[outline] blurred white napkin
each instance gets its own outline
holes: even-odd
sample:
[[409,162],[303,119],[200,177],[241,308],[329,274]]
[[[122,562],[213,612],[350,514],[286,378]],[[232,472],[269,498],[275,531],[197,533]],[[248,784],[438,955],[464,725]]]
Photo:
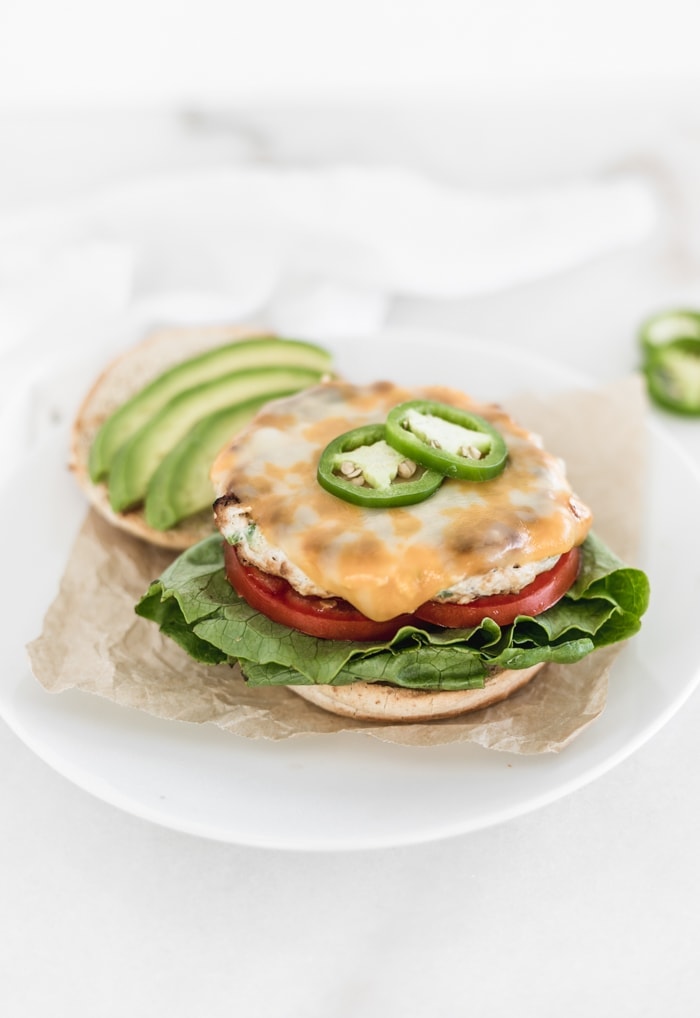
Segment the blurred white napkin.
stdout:
[[[393,297],[410,295],[428,299],[458,298],[500,289],[564,270],[619,247],[640,242],[652,231],[656,219],[655,199],[644,181],[628,176],[584,180],[522,193],[473,192],[442,184],[405,169],[351,167],[304,169],[237,167],[139,181],[68,202],[0,215],[0,399],[5,423],[0,431],[0,459],[18,448],[18,428],[25,447],[30,438],[26,420],[58,418],[72,395],[64,381],[52,386],[50,372],[67,356],[89,353],[105,358],[118,340],[113,326],[120,318],[139,330],[162,322],[255,321],[279,332],[312,338],[373,332],[385,322]],[[54,406],[47,408],[46,399],[53,390]]]

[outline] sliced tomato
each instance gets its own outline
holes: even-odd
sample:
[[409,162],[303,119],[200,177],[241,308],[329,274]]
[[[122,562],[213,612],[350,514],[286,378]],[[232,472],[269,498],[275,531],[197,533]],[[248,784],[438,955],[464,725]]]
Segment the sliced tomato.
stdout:
[[496,595],[480,598],[463,605],[446,602],[429,601],[416,610],[415,615],[418,619],[446,628],[466,628],[478,625],[485,618],[490,618],[502,626],[510,624],[520,615],[535,616],[553,605],[568,591],[577,577],[580,565],[580,552],[577,547],[560,557],[553,568],[537,576],[534,581],[515,594]]
[[483,597],[464,605],[431,601],[424,603],[413,615],[405,614],[380,623],[367,617],[343,599],[300,595],[285,579],[264,572],[240,560],[234,546],[224,543],[224,551],[226,575],[233,588],[250,605],[272,620],[316,638],[364,642],[389,639],[404,625],[426,622],[445,628],[467,628],[478,625],[485,618],[490,618],[502,626],[512,623],[518,615],[535,616],[555,604],[569,589],[578,575],[581,554],[576,547],[560,557],[552,569],[540,575],[519,593]]
[[335,597],[328,599],[298,594],[284,578],[269,575],[249,564],[241,562],[234,546],[224,543],[224,551],[226,575],[234,590],[250,605],[272,620],[316,638],[365,642],[390,639],[402,625],[412,622],[411,615],[402,615],[387,621],[377,622],[365,616],[346,601]]

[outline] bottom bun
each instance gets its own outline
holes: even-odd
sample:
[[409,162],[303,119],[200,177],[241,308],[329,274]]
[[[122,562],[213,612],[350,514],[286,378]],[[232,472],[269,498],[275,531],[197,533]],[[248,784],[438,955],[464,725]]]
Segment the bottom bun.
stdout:
[[462,690],[433,692],[402,688],[382,683],[369,683],[361,681],[339,686],[315,685],[287,686],[295,693],[325,710],[338,715],[363,720],[402,722],[415,722],[437,720],[484,708],[505,699],[524,686],[539,672],[544,663],[540,663],[526,669],[500,671],[487,679],[483,688]]

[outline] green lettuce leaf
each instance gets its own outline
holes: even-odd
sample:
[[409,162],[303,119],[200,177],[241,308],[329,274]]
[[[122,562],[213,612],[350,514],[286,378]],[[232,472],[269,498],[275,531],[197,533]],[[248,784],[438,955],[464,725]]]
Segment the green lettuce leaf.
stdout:
[[638,631],[650,597],[647,576],[640,570],[626,566],[593,534],[584,542],[581,570],[575,585],[557,604],[535,618],[523,615],[504,628],[486,619],[478,627],[448,630],[424,625],[403,627],[391,640],[365,643],[316,639],[269,620],[251,607],[233,591],[225,577],[221,538],[216,534],[181,554],[150,587],[135,608],[138,614],[157,623],[163,632],[196,659],[206,663],[238,662],[250,685],[319,684],[346,684],[354,681],[383,682],[414,689],[447,690],[479,688],[491,671],[504,668],[525,668],[540,662],[573,663],[597,648],[629,638]]

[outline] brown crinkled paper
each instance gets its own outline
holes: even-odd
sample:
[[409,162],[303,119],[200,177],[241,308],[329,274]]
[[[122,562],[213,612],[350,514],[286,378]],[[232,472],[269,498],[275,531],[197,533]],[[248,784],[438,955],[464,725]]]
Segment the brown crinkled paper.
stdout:
[[[529,754],[560,750],[605,709],[609,668],[620,647],[604,648],[573,666],[547,665],[527,687],[504,702],[461,717],[431,723],[383,724],[341,718],[315,707],[288,690],[277,687],[247,687],[237,668],[199,665],[174,643],[161,635],[156,625],[135,615],[133,605],[174,556],[118,531],[90,510],[73,548],[57,596],[47,613],[42,634],[28,646],[33,670],[40,683],[52,693],[75,687],[164,718],[214,724],[246,738],[280,739],[298,735],[356,730],[390,742],[425,746],[468,740],[489,748]],[[543,436],[547,448],[565,459],[574,490],[594,509],[596,532],[627,562],[634,564],[641,524],[645,436],[645,400],[640,380],[635,377],[598,391],[578,390],[545,397],[526,393],[508,400],[508,411],[524,425]]]

